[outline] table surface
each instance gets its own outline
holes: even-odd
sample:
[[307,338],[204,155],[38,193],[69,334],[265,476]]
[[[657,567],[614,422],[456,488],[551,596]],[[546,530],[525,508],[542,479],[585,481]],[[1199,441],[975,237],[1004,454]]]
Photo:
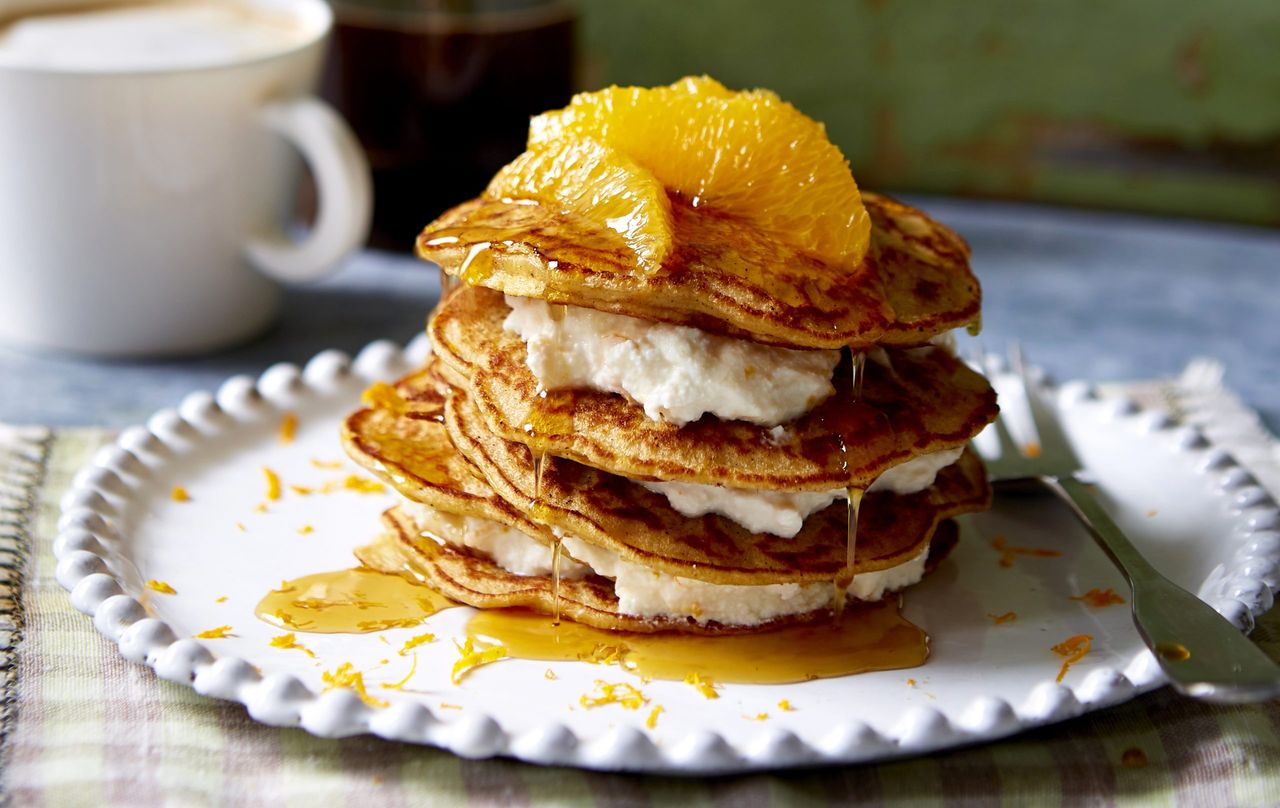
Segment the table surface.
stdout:
[[[1121,380],[1175,375],[1195,356],[1215,357],[1226,367],[1226,383],[1261,413],[1274,433],[1280,421],[1280,231],[1000,203],[921,197],[910,200],[961,233],[973,246],[973,264],[984,288],[984,330],[980,340],[988,351],[1000,351],[1017,339],[1029,358],[1060,379]],[[254,342],[218,355],[193,359],[109,362],[0,347],[0,423],[125,427],[199,389],[213,389],[231,374],[254,374],[279,361],[302,362],[327,347],[353,352],[375,339],[406,341],[419,331],[438,294],[437,273],[407,255],[368,251],[355,255],[329,280],[287,290],[279,324]]]

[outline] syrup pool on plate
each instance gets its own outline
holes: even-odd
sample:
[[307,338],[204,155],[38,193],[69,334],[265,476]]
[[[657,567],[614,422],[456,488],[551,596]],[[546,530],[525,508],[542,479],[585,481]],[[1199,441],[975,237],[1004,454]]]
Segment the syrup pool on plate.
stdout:
[[899,598],[891,596],[879,602],[848,607],[838,625],[826,620],[750,634],[718,636],[685,635],[671,632],[651,634],[607,631],[563,620],[557,626],[549,616],[519,609],[483,610],[474,615],[467,624],[467,633],[484,641],[501,644],[512,658],[549,661],[616,660],[626,669],[644,677],[681,681],[693,672],[718,683],[781,684],[874,671],[917,667],[928,657],[928,638],[925,632],[901,615]]
[[255,614],[264,621],[288,630],[309,633],[367,633],[395,627],[417,626],[436,611],[458,605],[428,587],[413,583],[403,577],[363,568],[355,568],[308,575],[285,582],[262,598],[255,609]]

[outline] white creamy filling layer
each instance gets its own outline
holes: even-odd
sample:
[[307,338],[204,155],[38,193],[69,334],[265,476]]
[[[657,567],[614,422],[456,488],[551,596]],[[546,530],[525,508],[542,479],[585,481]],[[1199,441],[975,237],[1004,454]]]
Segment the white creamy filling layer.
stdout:
[[[788,538],[797,535],[809,515],[825,508],[838,499],[848,497],[845,489],[814,492],[794,492],[739,489],[716,485],[663,481],[636,481],[647,489],[663,494],[674,509],[687,517],[697,517],[711,513],[723,516],[753,532],[768,533]],[[939,471],[955,462],[963,452],[962,447],[924,454],[887,470],[868,488],[868,492],[885,491],[900,494],[919,492],[932,485]]]
[[[581,578],[591,571],[614,580],[620,612],[643,617],[691,618],[700,623],[712,621],[735,625],[755,625],[788,615],[801,614],[830,606],[834,595],[831,583],[751,585],[712,584],[656,571],[621,559],[618,554],[567,535],[562,538],[563,549],[574,558],[562,555],[560,574],[564,580]],[[426,505],[406,500],[402,506],[419,527],[450,544],[471,548],[492,558],[497,565],[517,575],[551,576],[552,549],[518,530],[486,519],[447,514]],[[889,569],[855,575],[848,588],[850,598],[873,602],[887,593],[916,583],[923,577],[928,548],[913,558]]]
[[[537,541],[520,531],[488,519],[450,514],[405,498],[400,506],[413,520],[420,530],[425,531],[451,545],[473,549],[489,557],[499,566],[512,573],[529,576],[550,576],[553,572],[552,548]],[[562,579],[582,578],[590,572],[588,568],[572,559],[561,556],[560,572]]]
[[[615,553],[566,535],[562,540],[564,548],[576,558],[586,563],[599,574],[614,579],[620,611],[637,616],[691,618],[701,624],[713,621],[733,625],[755,625],[785,616],[804,613],[831,606],[834,598],[833,586],[830,582],[757,585],[714,584],[660,572],[623,560]],[[928,553],[927,548],[912,559],[887,569],[855,575],[848,588],[849,597],[865,601],[877,601],[886,593],[917,583],[923,576]]]
[[835,350],[793,350],[710,334],[699,329],[656,322],[574,306],[557,307],[558,315],[544,300],[507,296],[506,301],[512,310],[503,323],[506,330],[517,333],[526,342],[528,367],[544,389],[581,387],[621,394],[642,405],[648,418],[683,425],[708,413],[725,420],[742,420],[766,426],[778,425],[804,414],[833,393],[832,375],[841,353]]

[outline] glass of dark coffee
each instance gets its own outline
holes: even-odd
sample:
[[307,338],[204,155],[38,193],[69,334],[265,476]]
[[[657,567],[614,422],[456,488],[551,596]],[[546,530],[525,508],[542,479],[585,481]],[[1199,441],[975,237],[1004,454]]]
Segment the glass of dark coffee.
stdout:
[[376,191],[371,245],[407,251],[424,225],[448,207],[480,193],[493,173],[523,150],[530,115],[566,104],[574,87],[576,9],[566,0],[333,0],[336,22],[324,83],[324,95],[341,110],[358,135],[371,163]]

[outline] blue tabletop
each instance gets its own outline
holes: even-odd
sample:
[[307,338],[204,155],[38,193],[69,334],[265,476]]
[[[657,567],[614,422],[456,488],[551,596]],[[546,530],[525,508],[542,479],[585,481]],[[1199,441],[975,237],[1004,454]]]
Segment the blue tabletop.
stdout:
[[[998,203],[919,197],[910,200],[961,233],[973,247],[973,265],[984,287],[984,343],[988,350],[999,350],[1018,339],[1031,360],[1046,367],[1055,377],[1109,381],[1175,375],[1194,356],[1216,357],[1226,365],[1226,381],[1277,430],[1280,415],[1280,231]],[[278,361],[302,362],[327,347],[353,352],[374,339],[406,341],[419,331],[438,294],[437,274],[407,255],[367,251],[353,257],[329,280],[287,291],[279,325],[251,344],[211,357],[164,361],[108,362],[0,348],[0,423],[122,427],[142,420],[158,408],[175,405],[188,391],[214,388],[229,375],[257,372]]]

